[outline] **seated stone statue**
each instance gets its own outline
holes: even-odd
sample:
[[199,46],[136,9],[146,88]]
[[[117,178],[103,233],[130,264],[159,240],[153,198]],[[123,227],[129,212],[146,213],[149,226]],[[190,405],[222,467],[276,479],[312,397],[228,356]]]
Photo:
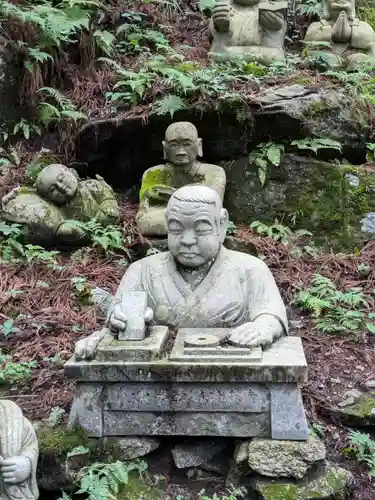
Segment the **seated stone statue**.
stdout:
[[14,402],[7,400],[0,400],[0,500],[35,500],[39,498],[39,493],[36,481],[36,472],[38,456],[39,452],[37,438],[32,424],[24,417],[20,408]]
[[210,22],[210,32],[212,40],[210,55],[216,59],[228,60],[236,58],[241,58],[267,65],[277,61],[285,60],[284,45],[284,39],[287,27],[286,15],[288,3],[284,1],[272,2],[259,2],[259,0],[217,0]]
[[119,208],[113,190],[100,178],[80,181],[77,174],[74,170],[58,164],[52,164],[44,168],[39,174],[36,181],[36,189],[22,187],[14,190],[3,198],[1,215],[5,219],[12,222],[24,224],[28,228],[29,238],[41,243],[48,241],[69,244],[79,244],[85,239],[86,235],[82,229],[71,223],[71,221],[77,221],[86,222],[94,218],[103,225],[115,224],[119,219]]
[[[231,328],[228,341],[237,346],[267,346],[287,332],[286,310],[277,286],[269,269],[263,261],[251,255],[229,250],[223,247],[228,221],[228,213],[222,206],[221,198],[216,191],[205,186],[191,185],[179,189],[170,197],[166,212],[169,251],[149,256],[130,265],[122,280],[108,312],[107,323],[112,330],[126,331],[127,321],[121,306],[123,296],[130,292],[147,292],[147,302],[144,317],[146,323],[154,319],[158,325],[170,325],[180,328]],[[104,329],[76,343],[75,352],[78,358],[91,358],[104,334]]]
[[330,69],[339,69],[344,68],[348,71],[355,71],[360,70],[365,66],[375,66],[375,33],[372,27],[368,23],[360,21],[356,16],[355,7],[355,0],[324,0],[324,12],[321,21],[312,23],[308,29],[305,38],[305,42],[329,42],[331,47],[317,47],[315,52],[313,47],[310,52],[310,55],[324,53],[324,62],[328,65]]
[[177,122],[167,128],[163,143],[164,158],[168,163],[149,168],[143,175],[140,193],[140,207],[137,216],[137,224],[141,233],[146,236],[166,236],[167,230],[165,215],[165,208],[172,193],[177,189],[187,184],[200,183],[208,186],[216,190],[222,201],[225,193],[226,179],[225,171],[222,167],[197,161],[197,157],[202,156],[202,142],[194,125],[188,122]]

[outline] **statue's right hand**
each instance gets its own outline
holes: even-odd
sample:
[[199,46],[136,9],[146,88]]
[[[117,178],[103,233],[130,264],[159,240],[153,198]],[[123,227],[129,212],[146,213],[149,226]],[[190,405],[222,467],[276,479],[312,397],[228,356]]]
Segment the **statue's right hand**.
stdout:
[[111,329],[122,331],[126,329],[127,319],[126,315],[122,312],[121,303],[120,303],[116,305],[115,306],[110,316],[109,321]]
[[228,2],[224,0],[225,1],[218,1],[213,10],[212,15],[212,19],[216,30],[221,33],[228,32],[230,25],[230,6]]
[[97,347],[101,339],[97,337],[93,336],[88,336],[78,341],[75,346],[75,356],[80,359],[90,359],[94,357]]

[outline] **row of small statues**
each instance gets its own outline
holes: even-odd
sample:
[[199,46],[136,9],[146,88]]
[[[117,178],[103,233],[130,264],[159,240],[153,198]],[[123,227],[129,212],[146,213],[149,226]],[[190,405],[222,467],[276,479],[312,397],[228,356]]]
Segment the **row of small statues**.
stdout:
[[[58,164],[52,164],[44,168],[37,177],[35,188],[17,187],[2,199],[1,215],[5,220],[22,224],[27,228],[30,238],[41,244],[48,241],[64,244],[83,244],[87,242],[85,226],[76,224],[77,221],[83,223],[95,219],[104,227],[119,222],[120,212],[113,189],[101,178],[82,181],[74,170]],[[188,122],[177,122],[167,128],[163,145],[165,164],[152,167],[144,172],[140,193],[140,206],[137,216],[138,228],[143,235],[148,236],[165,237],[167,233],[165,214],[166,205],[171,195],[179,188],[188,184],[203,184],[215,190],[223,202],[226,183],[225,170],[219,166],[199,162],[198,157],[202,155],[202,142],[194,125]]]
[[[229,60],[240,57],[266,65],[285,60],[284,41],[287,28],[287,17],[288,1],[234,0],[217,0],[210,22],[210,33],[212,41],[210,52],[212,57],[220,60]],[[345,69],[349,71],[356,71],[366,66],[375,66],[375,31],[368,23],[359,20],[356,15],[355,0],[324,0],[324,10],[320,21],[312,23],[308,29],[305,38],[305,42],[314,42],[315,51],[313,47],[310,53],[319,55],[324,54],[324,60],[330,69]]]

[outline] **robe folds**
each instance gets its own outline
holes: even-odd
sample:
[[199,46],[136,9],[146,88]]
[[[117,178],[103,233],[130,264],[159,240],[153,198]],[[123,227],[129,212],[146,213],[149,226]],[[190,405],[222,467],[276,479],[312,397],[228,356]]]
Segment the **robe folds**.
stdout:
[[23,456],[29,460],[31,465],[30,476],[24,481],[16,485],[4,484],[0,470],[0,500],[35,500],[39,498],[39,493],[36,480],[36,470],[39,451],[36,435],[32,424],[24,417],[20,408],[14,402],[7,400],[0,400],[0,456],[5,459],[14,457]]
[[279,320],[286,335],[288,329],[285,306],[271,272],[263,261],[253,256],[239,252],[231,251],[222,246],[217,258],[204,279],[195,289],[190,288],[177,269],[175,260],[169,251],[149,256],[132,264],[123,277],[109,311],[110,315],[114,305],[121,301],[123,295],[131,291],[145,291],[147,295],[147,305],[153,310],[155,323],[182,328],[233,328],[254,320],[258,317],[265,314],[275,317]]

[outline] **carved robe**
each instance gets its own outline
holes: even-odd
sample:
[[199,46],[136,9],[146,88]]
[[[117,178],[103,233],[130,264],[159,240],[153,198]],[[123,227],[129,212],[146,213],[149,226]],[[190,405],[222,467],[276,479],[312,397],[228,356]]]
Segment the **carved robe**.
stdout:
[[148,306],[153,310],[157,324],[162,324],[190,328],[227,328],[236,327],[246,322],[253,321],[260,315],[267,314],[276,317],[282,325],[285,333],[287,333],[287,321],[285,307],[271,272],[264,262],[257,258],[243,253],[231,251],[223,247],[204,280],[195,289],[191,289],[178,271],[175,261],[169,251],[150,256],[132,264],[123,277],[109,312],[111,313],[113,305],[121,301],[121,296],[129,291],[146,291],[148,300]]
[[39,495],[36,479],[36,469],[39,451],[36,435],[32,424],[24,417],[20,408],[14,402],[7,400],[0,400],[0,456],[5,459],[20,456],[28,457],[31,465],[31,469],[29,477],[21,483],[15,485],[5,484],[0,471],[0,500],[34,500],[38,499]]

